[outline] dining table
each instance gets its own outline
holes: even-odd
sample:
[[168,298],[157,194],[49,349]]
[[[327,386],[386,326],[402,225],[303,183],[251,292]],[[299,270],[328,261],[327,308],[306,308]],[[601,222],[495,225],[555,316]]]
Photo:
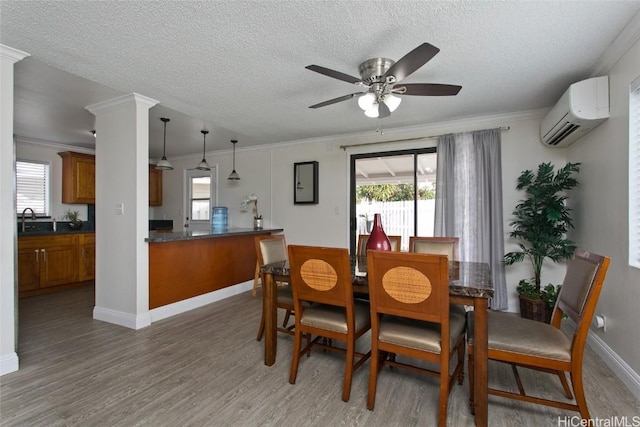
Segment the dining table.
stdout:
[[[488,342],[487,316],[489,299],[493,297],[494,292],[490,264],[475,262],[449,261],[449,285],[450,303],[471,307],[474,311],[474,349],[473,353],[474,361],[474,401],[469,403],[474,408],[476,426],[483,427],[487,426],[488,408],[488,378],[487,374],[488,362],[487,352]],[[263,280],[263,312],[265,329],[264,340],[264,364],[270,366],[275,363],[277,351],[277,282],[290,282],[290,267],[288,261],[280,261],[260,266],[260,270]],[[368,283],[366,269],[366,257],[351,257],[352,279],[354,293],[368,294]]]

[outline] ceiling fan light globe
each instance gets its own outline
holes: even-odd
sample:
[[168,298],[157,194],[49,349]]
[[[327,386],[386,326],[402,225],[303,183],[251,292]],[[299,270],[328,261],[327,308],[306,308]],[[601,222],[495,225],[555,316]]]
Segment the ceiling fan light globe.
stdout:
[[384,99],[384,103],[386,104],[390,111],[390,112],[394,112],[398,107],[400,104],[402,100],[400,97],[395,96],[391,94],[387,94]]
[[372,93],[366,93],[366,94],[359,97],[358,102],[359,107],[365,111],[366,111],[372,108],[375,102],[375,95]]
[[370,108],[364,111],[365,116],[372,118],[378,118],[379,115],[378,106],[379,105],[375,104]]

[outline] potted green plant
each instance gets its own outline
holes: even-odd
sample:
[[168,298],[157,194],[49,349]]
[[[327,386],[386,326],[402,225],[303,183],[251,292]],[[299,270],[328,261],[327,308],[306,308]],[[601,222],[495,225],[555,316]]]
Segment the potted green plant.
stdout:
[[565,237],[568,230],[574,227],[570,208],[566,206],[567,191],[577,186],[579,181],[573,175],[579,171],[580,163],[569,163],[555,171],[551,163],[540,164],[536,173],[525,169],[518,178],[516,189],[525,191],[525,196],[516,206],[513,212],[514,218],[510,225],[512,229],[510,237],[520,241],[518,245],[520,250],[509,252],[504,255],[504,264],[509,266],[527,259],[532,263],[533,279],[522,279],[517,288],[520,301],[520,309],[522,317],[549,322],[560,287],[550,284],[541,289],[541,273],[544,260],[548,258],[554,262],[560,262],[571,257],[575,249],[575,243]]
[[65,219],[66,218],[70,221],[69,223],[69,227],[74,230],[78,230],[81,229],[83,223],[81,219],[79,217],[80,213],[78,211],[74,211],[68,210],[65,215]]

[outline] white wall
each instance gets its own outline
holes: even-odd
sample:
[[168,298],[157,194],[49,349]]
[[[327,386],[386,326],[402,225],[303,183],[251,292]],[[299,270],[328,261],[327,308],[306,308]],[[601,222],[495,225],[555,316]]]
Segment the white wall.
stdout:
[[[573,162],[582,162],[580,180],[582,184],[574,199],[576,230],[571,236],[582,248],[611,257],[611,262],[596,312],[605,316],[607,320],[607,331],[598,330],[593,332],[636,373],[640,373],[640,331],[636,314],[640,297],[640,270],[628,265],[628,198],[629,84],[640,75],[640,41],[636,41],[621,59],[608,71],[610,92],[610,118],[580,140],[568,148],[568,159]],[[640,384],[635,385],[640,391]]]

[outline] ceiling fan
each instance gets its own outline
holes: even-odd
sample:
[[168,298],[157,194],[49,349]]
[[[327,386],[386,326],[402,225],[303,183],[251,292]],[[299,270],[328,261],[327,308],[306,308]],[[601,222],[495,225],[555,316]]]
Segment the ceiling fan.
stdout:
[[429,96],[447,96],[456,95],[463,87],[456,85],[429,83],[398,84],[404,79],[421,67],[430,60],[439,52],[438,48],[428,43],[423,43],[396,62],[386,58],[372,58],[362,62],[359,66],[360,79],[355,77],[317,65],[310,65],[305,68],[318,73],[368,89],[364,92],[357,92],[322,102],[308,107],[315,109],[358,97],[358,104],[365,112],[366,116],[374,118],[386,118],[397,108],[401,101],[396,95]]

